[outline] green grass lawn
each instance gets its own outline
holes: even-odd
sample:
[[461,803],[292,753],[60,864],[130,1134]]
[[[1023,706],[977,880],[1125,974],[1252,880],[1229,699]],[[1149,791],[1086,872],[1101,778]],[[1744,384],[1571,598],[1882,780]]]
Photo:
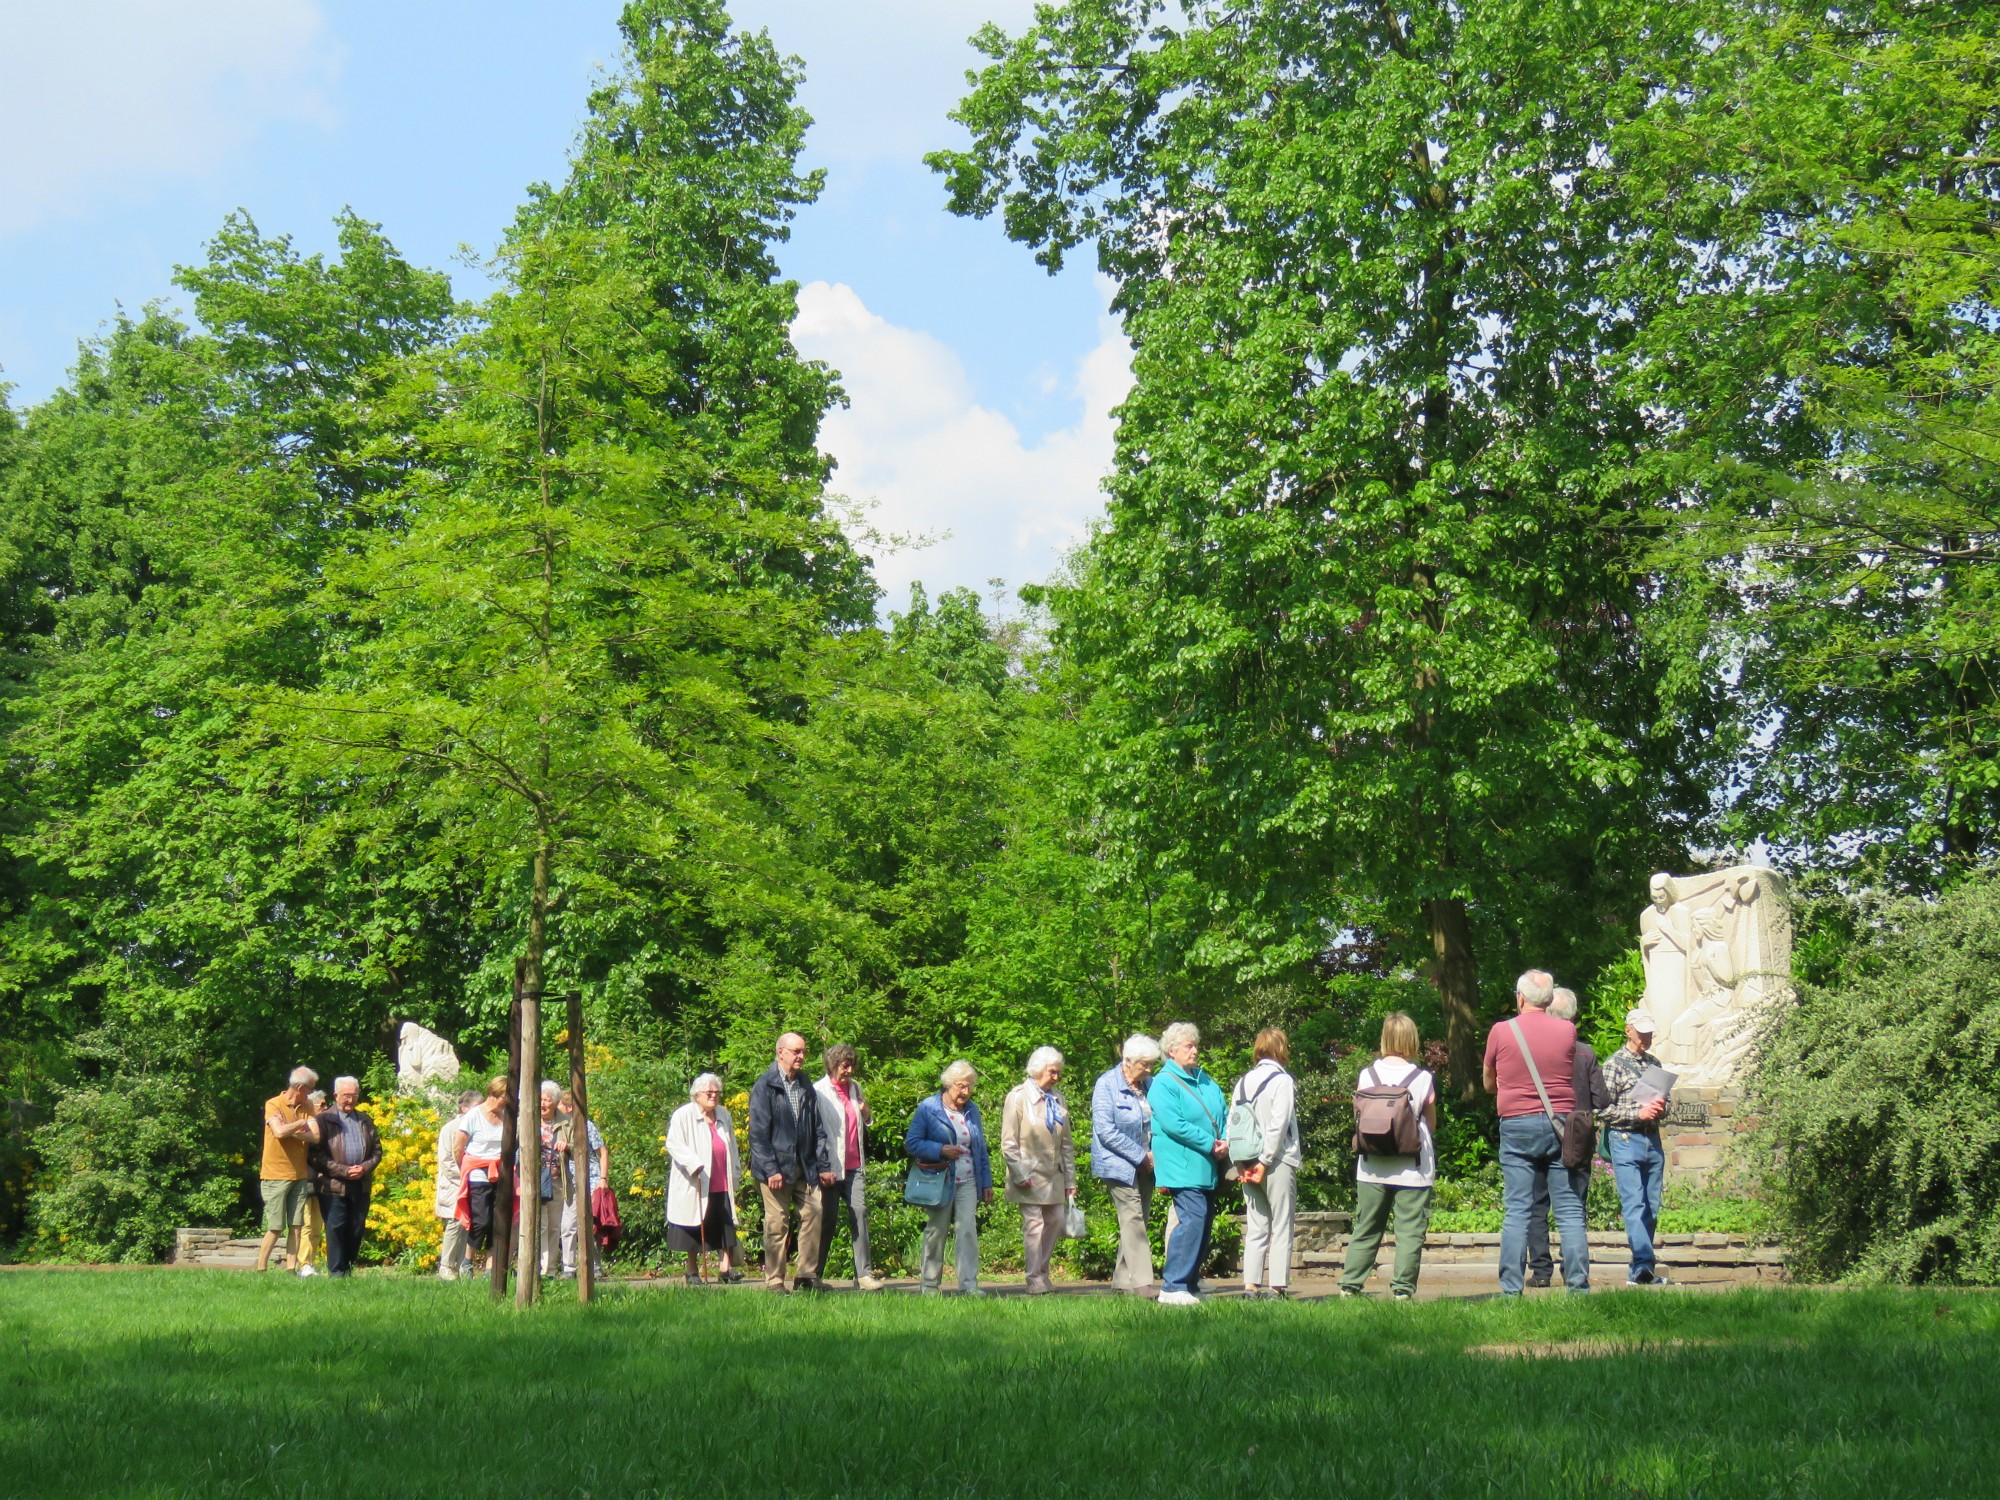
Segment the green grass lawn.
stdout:
[[334,1497],[350,1500],[411,1496],[1101,1495],[1143,1500],[1180,1496],[1868,1496],[1996,1493],[2000,1479],[2000,1294],[1889,1292],[1612,1293],[1522,1302],[1223,1304],[1184,1310],[1107,1297],[920,1299],[897,1293],[777,1299],[762,1293],[612,1288],[590,1309],[560,1300],[529,1314],[491,1305],[481,1289],[385,1275],[347,1283],[167,1271],[0,1274],[0,1494]]

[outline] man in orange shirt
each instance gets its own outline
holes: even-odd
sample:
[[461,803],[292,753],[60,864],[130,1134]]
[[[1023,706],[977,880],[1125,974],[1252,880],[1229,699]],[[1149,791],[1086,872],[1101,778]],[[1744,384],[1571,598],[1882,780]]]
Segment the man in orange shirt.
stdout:
[[314,1110],[307,1096],[317,1082],[317,1073],[303,1065],[293,1070],[286,1090],[264,1103],[260,1187],[264,1208],[264,1235],[255,1268],[263,1272],[279,1237],[285,1237],[288,1268],[307,1275],[298,1257],[298,1238],[311,1188],[308,1143],[319,1140]]

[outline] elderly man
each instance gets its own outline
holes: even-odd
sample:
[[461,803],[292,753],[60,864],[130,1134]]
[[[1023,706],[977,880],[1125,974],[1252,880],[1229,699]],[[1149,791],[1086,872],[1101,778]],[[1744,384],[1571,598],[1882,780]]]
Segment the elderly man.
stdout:
[[801,1070],[807,1047],[802,1036],[787,1032],[777,1043],[774,1064],[751,1086],[749,1106],[752,1173],[759,1181],[763,1204],[766,1285],[771,1292],[785,1292],[785,1270],[790,1239],[789,1212],[795,1208],[798,1214],[798,1291],[813,1290],[822,1229],[822,1188],[835,1186],[834,1155],[822,1123],[818,1098]]
[[325,1225],[328,1274],[338,1277],[349,1276],[365,1230],[372,1190],[372,1175],[381,1160],[380,1139],[371,1118],[358,1110],[359,1082],[352,1075],[335,1079],[333,1090],[334,1107],[318,1116],[319,1164],[317,1183]]
[[318,1139],[314,1113],[308,1097],[319,1077],[312,1069],[301,1066],[292,1071],[286,1089],[264,1103],[260,1181],[265,1231],[256,1262],[257,1271],[265,1271],[278,1238],[285,1237],[287,1267],[300,1274],[311,1274],[300,1260],[298,1241],[313,1180],[308,1147]]
[[1658,1126],[1669,1105],[1668,1098],[1646,1083],[1646,1070],[1661,1066],[1649,1048],[1655,1032],[1655,1020],[1645,1008],[1629,1010],[1625,1027],[1626,1044],[1606,1062],[1604,1073],[1609,1100],[1599,1116],[1608,1133],[1610,1158],[1618,1190],[1631,1253],[1627,1282],[1633,1286],[1664,1285],[1669,1278],[1656,1267],[1654,1247],[1665,1159]]
[[1575,1106],[1574,1070],[1576,1037],[1574,1025],[1548,1014],[1554,995],[1553,978],[1544,971],[1532,970],[1520,975],[1516,989],[1517,1015],[1492,1027],[1484,1054],[1484,1085],[1497,1099],[1504,1211],[1499,1260],[1499,1282],[1503,1296],[1522,1294],[1529,1221],[1536,1177],[1544,1179],[1560,1232],[1564,1281],[1572,1293],[1589,1291],[1588,1241],[1581,1197],[1587,1168],[1573,1171],[1562,1166],[1562,1123]]
[[858,1055],[854,1047],[841,1042],[824,1052],[825,1075],[815,1086],[823,1129],[833,1160],[834,1184],[821,1190],[821,1236],[813,1273],[814,1282],[823,1284],[841,1207],[845,1208],[850,1228],[858,1290],[879,1291],[885,1283],[872,1272],[865,1193],[864,1150],[865,1132],[872,1115],[856,1078]]
[[[1545,1288],[1551,1285],[1554,1267],[1550,1248],[1548,1191],[1544,1177],[1534,1178],[1534,1195],[1528,1222],[1528,1287]],[[1575,1058],[1571,1078],[1576,1108],[1601,1111],[1609,1101],[1603,1072],[1593,1048],[1579,1039],[1575,1045]],[[1557,987],[1549,1009],[1550,1016],[1575,1024],[1579,1008],[1577,995],[1569,988]],[[1582,1177],[1587,1221],[1588,1172]]]

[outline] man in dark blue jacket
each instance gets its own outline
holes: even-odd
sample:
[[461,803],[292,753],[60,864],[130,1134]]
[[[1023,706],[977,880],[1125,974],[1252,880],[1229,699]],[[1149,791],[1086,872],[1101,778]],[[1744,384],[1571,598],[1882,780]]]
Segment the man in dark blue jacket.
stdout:
[[783,1293],[790,1236],[789,1211],[798,1213],[798,1291],[815,1289],[810,1270],[817,1262],[822,1226],[822,1187],[835,1183],[833,1152],[822,1127],[817,1097],[802,1068],[807,1046],[802,1036],[788,1032],[777,1042],[775,1063],[752,1086],[749,1103],[751,1171],[759,1182],[763,1204],[766,1283],[769,1290]]

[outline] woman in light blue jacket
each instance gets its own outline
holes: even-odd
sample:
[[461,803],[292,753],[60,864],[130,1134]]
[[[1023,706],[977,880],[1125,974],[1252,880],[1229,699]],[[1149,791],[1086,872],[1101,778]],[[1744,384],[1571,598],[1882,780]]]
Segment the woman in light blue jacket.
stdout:
[[1125,1293],[1143,1293],[1151,1284],[1153,1273],[1146,1211],[1154,1188],[1151,1113],[1147,1087],[1162,1054],[1159,1045],[1147,1036],[1134,1034],[1123,1044],[1121,1064],[1101,1075],[1092,1093],[1091,1173],[1105,1183],[1115,1209],[1120,1231],[1120,1249],[1113,1277],[1114,1288]]
[[940,1093],[920,1101],[906,1132],[905,1147],[915,1172],[949,1173],[942,1202],[928,1208],[922,1243],[920,1291],[934,1295],[941,1290],[946,1230],[954,1231],[957,1274],[960,1291],[969,1296],[984,1295],[977,1285],[979,1247],[976,1214],[978,1204],[992,1202],[993,1192],[989,1152],[980,1112],[971,1097],[978,1073],[969,1063],[960,1059],[943,1070]]

